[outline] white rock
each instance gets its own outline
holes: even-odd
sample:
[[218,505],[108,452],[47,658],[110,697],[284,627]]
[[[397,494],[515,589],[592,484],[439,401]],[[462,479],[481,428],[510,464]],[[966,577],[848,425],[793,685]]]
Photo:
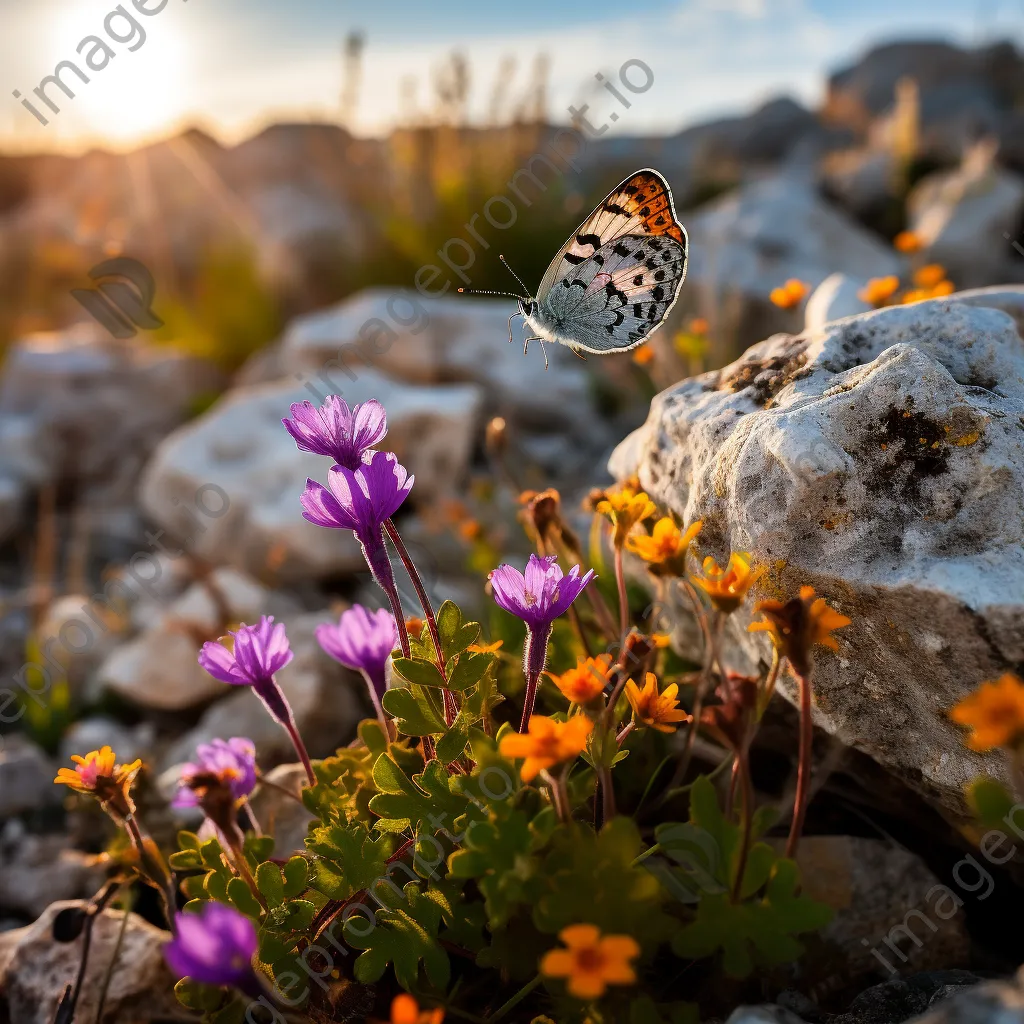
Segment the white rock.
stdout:
[[873,308],[858,295],[867,282],[854,280],[844,274],[837,273],[831,275],[816,288],[807,301],[805,311],[804,330],[810,332],[819,330],[827,324],[846,317],[868,312]]
[[[53,939],[53,921],[61,910],[82,906],[75,902],[59,902],[51,904],[33,925],[0,935],[0,982],[10,1019],[21,1024],[50,1024],[64,988],[75,981],[81,958],[81,938],[65,944]],[[144,1024],[161,1017],[175,1018],[181,1013],[172,991],[175,980],[163,960],[163,946],[172,936],[132,913],[122,938],[118,957],[106,995],[104,1020],[121,1024]],[[104,910],[94,922],[89,960],[76,1013],[76,1020],[95,1020],[100,992],[121,928],[123,912]]]
[[56,772],[50,759],[40,747],[19,733],[12,733],[2,737],[0,748],[0,820],[59,801],[62,792],[53,783]]
[[[971,753],[963,745],[963,732],[948,719],[948,709],[979,684],[1021,664],[1024,652],[1024,345],[1014,320],[976,294],[889,308],[833,323],[815,335],[777,336],[754,346],[737,363],[680,384],[655,399],[646,425],[617,449],[610,466],[619,479],[637,470],[648,494],[689,522],[702,518],[701,550],[722,560],[731,550],[745,550],[774,568],[759,596],[794,595],[801,584],[812,585],[854,623],[839,633],[840,656],[822,652],[815,673],[816,722],[893,770],[927,797],[958,813],[964,811],[962,786],[979,772],[1002,773],[1003,759]],[[744,632],[749,618],[735,615],[736,642],[751,659],[768,656],[764,638]],[[1016,293],[1002,291],[992,300],[1007,304]]]
[[[234,390],[204,415],[164,440],[144,472],[140,495],[143,509],[164,528],[186,539],[191,552],[215,564],[229,564],[262,578],[303,579],[358,569],[363,563],[358,546],[348,531],[321,529],[303,520],[299,501],[307,476],[324,481],[330,466],[328,459],[299,451],[281,424],[292,403],[314,398],[300,384],[280,382]],[[377,397],[388,411],[389,429],[386,444],[418,478],[412,498],[421,502],[452,489],[467,466],[481,404],[481,390],[469,384],[437,388],[398,385],[367,368],[343,395],[351,403]]]
[[138,757],[148,761],[156,739],[153,723],[144,722],[136,726],[128,726],[109,717],[97,716],[80,719],[71,725],[61,738],[59,754],[60,764],[70,766],[71,755],[99,749],[104,745],[111,746],[121,763],[131,762]]
[[901,272],[902,263],[889,248],[841,212],[819,199],[811,183],[798,176],[782,176],[753,182],[706,205],[685,222],[690,236],[690,267],[679,299],[679,311],[702,315],[701,310],[716,309],[715,335],[728,351],[738,351],[775,329],[793,329],[798,325],[797,312],[779,310],[769,302],[770,291],[793,277],[816,287],[833,273],[842,273],[857,281]]
[[106,619],[107,628],[103,629],[86,613],[90,599],[82,595],[70,594],[57,598],[46,610],[39,626],[38,635],[41,650],[50,650],[53,656],[51,663],[56,662],[64,667],[68,682],[75,691],[81,691],[90,675],[109,654],[118,641],[118,623]]
[[[304,851],[308,824],[316,818],[298,800],[289,798],[279,789],[260,785],[254,794],[251,802],[253,810],[265,833],[273,836],[275,840],[274,857],[289,857],[292,853]],[[304,767],[299,763],[280,764],[266,774],[267,780],[275,786],[284,788],[298,797],[307,782]]]
[[948,172],[936,172],[919,182],[908,199],[911,229],[922,238],[927,260],[942,264],[955,284],[967,287],[980,286],[1007,279],[1013,271],[1015,260],[1008,235],[1012,236],[1024,208],[1024,177],[994,165],[991,152],[979,146],[968,157],[961,168]]
[[[295,658],[275,676],[293,709],[299,730],[312,757],[326,756],[353,738],[358,721],[370,714],[362,680],[327,657],[316,642],[314,629],[321,622],[336,621],[336,617],[327,613],[313,613],[284,619]],[[231,687],[219,684],[228,695],[207,709],[196,726],[170,747],[161,758],[162,769],[193,759],[197,745],[218,737],[243,736],[254,740],[260,764],[294,760],[294,749],[283,727],[271,718],[261,701],[246,687]]]
[[0,908],[36,918],[54,901],[91,897],[102,886],[107,870],[106,858],[101,855],[90,855],[71,848],[69,836],[61,835],[33,835],[27,833],[19,820],[8,821],[0,837]]

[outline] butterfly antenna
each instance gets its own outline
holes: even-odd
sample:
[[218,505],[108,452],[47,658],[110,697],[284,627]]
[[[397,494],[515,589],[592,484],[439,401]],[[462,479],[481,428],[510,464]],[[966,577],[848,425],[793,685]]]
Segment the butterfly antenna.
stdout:
[[517,281],[524,290],[528,292],[530,290],[526,288],[524,283],[511,267],[503,255],[499,255],[499,259]]
[[529,297],[517,294],[502,291],[482,290],[468,289],[459,287],[457,291],[459,294],[476,295],[488,295],[513,298],[518,300],[529,301]]

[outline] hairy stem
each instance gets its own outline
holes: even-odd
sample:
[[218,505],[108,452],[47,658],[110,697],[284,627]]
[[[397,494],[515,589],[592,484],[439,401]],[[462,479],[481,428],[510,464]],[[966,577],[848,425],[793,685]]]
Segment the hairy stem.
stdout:
[[790,662],[791,668],[798,684],[800,707],[800,732],[797,786],[794,804],[794,812],[785,853],[786,858],[794,858],[803,829],[806,813],[810,782],[813,735],[813,724],[811,712],[811,690],[810,673],[805,674],[797,672]]

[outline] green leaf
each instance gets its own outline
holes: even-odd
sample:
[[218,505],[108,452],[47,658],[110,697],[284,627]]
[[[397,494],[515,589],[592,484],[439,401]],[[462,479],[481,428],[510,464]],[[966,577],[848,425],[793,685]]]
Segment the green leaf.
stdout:
[[966,788],[967,800],[979,825],[985,829],[997,828],[1006,824],[1005,819],[1012,814],[1015,804],[1013,798],[1001,784],[992,778],[982,776],[973,780]]
[[316,907],[311,901],[303,900],[291,900],[280,905],[269,911],[267,917],[269,923],[275,928],[290,932],[302,932],[308,930],[316,913]]
[[258,890],[264,897],[269,908],[278,907],[284,900],[284,890],[280,870],[277,865],[269,860],[258,865],[255,876]]
[[387,860],[394,848],[390,836],[375,837],[361,824],[337,824],[315,828],[306,840],[307,848],[320,857],[312,865],[315,888],[333,900],[343,900],[360,890],[366,888],[385,871]]
[[254,866],[269,859],[273,854],[275,842],[272,836],[259,836],[250,833],[244,840],[244,851]]
[[737,978],[747,977],[756,966],[773,966],[796,959],[803,950],[795,936],[824,926],[831,918],[831,909],[797,893],[799,872],[795,862],[779,858],[772,867],[763,898],[732,904],[727,894],[703,894],[698,906],[696,919],[673,935],[672,948],[679,957],[701,958],[722,952],[724,973]]
[[494,655],[486,653],[469,654],[465,653],[459,655],[458,660],[454,667],[450,670],[448,682],[448,689],[457,692],[465,691],[480,681],[488,671],[495,660]]
[[182,830],[177,833],[177,840],[179,847],[183,850],[190,850],[199,851],[201,847],[200,840],[196,834],[186,830]]
[[459,713],[452,725],[436,743],[435,750],[437,758],[443,765],[447,765],[456,760],[464,754],[468,742],[471,716],[464,707]]
[[385,734],[379,722],[375,719],[367,719],[360,722],[357,731],[359,737],[371,755],[378,756],[389,748],[389,739]]
[[364,950],[356,960],[353,968],[356,979],[364,983],[379,981],[389,964],[393,966],[398,984],[407,990],[418,988],[419,965],[422,961],[427,978],[432,985],[444,989],[450,980],[450,961],[437,936],[442,917],[442,909],[438,902],[423,894],[417,882],[408,882],[403,891],[404,899],[401,906],[394,908],[383,907],[376,911],[374,923],[355,915],[350,916],[344,927],[345,941],[355,948]]
[[227,895],[230,900],[240,912],[249,917],[258,921],[262,914],[262,909],[246,882],[242,878],[234,877],[227,883]]
[[212,838],[201,845],[201,851],[202,862],[206,867],[216,869],[224,869],[223,852],[220,842],[216,838]]
[[182,1005],[188,1009],[203,1012],[209,1012],[217,1010],[230,996],[223,988],[202,984],[184,977],[175,984],[174,989],[175,996]]
[[373,777],[379,791],[370,802],[370,810],[381,818],[375,825],[378,830],[391,832],[402,831],[412,827],[415,832],[432,835],[443,828],[450,828],[455,819],[466,813],[470,805],[466,796],[452,792],[449,773],[439,761],[431,760],[425,767],[423,772],[410,780],[389,755],[382,755],[374,764]]
[[284,880],[283,887],[283,895],[288,898],[293,898],[299,895],[306,889],[308,881],[308,861],[303,857],[297,855],[288,860],[282,870]]
[[438,667],[428,660],[413,658],[398,658],[393,660],[393,667],[403,678],[414,684],[426,686],[444,688],[445,681]]
[[445,729],[445,722],[435,711],[430,703],[420,691],[409,688],[393,688],[386,691],[382,700],[383,707],[392,716],[399,731],[407,736],[423,736],[442,733]]
[[442,651],[445,663],[477,641],[482,628],[478,622],[463,623],[460,609],[451,601],[445,601],[439,610],[437,617],[438,630],[442,643]]
[[171,868],[177,871],[200,869],[205,865],[199,850],[188,849],[170,854],[169,859],[169,864]]

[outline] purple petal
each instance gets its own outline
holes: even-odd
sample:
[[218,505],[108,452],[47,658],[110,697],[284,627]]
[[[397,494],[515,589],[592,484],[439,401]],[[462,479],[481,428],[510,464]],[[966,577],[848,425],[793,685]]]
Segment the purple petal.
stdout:
[[239,668],[234,655],[218,642],[208,641],[203,646],[198,655],[198,660],[201,666],[212,676],[220,681],[234,685],[244,685],[251,682]]
[[530,612],[524,596],[526,585],[523,575],[511,565],[501,564],[489,574],[494,598],[499,607],[521,618]]
[[353,411],[351,432],[353,446],[361,452],[373,447],[387,434],[387,422],[386,413],[383,407],[378,401],[371,399],[366,402],[356,406]]
[[553,601],[550,609],[553,619],[559,617],[564,614],[579,595],[595,576],[595,571],[591,568],[581,579],[578,575],[580,566],[574,566],[566,577],[560,582],[558,594]]
[[359,524],[353,515],[341,505],[335,495],[316,481],[307,478],[306,488],[300,498],[303,509],[302,517],[315,525],[327,528],[355,529]]

